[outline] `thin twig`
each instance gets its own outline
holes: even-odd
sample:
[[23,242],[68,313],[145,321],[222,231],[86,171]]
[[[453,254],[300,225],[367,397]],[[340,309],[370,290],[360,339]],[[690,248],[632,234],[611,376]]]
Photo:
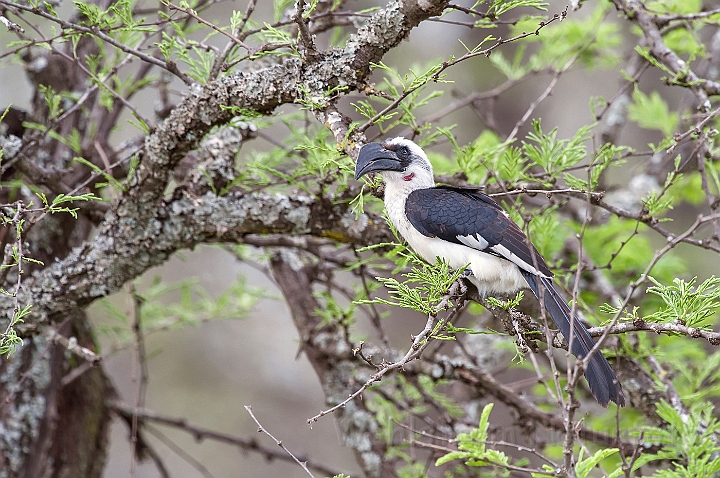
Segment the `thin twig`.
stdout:
[[435,317],[429,314],[425,327],[414,339],[412,345],[403,358],[395,362],[388,364],[376,373],[371,376],[360,388],[350,395],[344,400],[332,407],[322,411],[306,421],[311,425],[322,417],[344,407],[348,403],[360,395],[368,388],[376,382],[380,381],[384,375],[393,370],[400,368],[412,360],[418,357],[427,346],[429,342],[425,340],[433,329],[433,325],[435,321]]
[[[113,400],[106,403],[108,408],[121,415],[127,417],[136,416],[144,423],[154,423],[175,428],[191,435],[196,441],[211,440],[232,445],[244,451],[256,453],[268,460],[278,460],[290,462],[294,461],[290,456],[279,450],[265,447],[253,439],[244,438],[234,435],[217,431],[188,422],[185,418],[180,418],[160,413],[146,408],[142,409],[136,409],[122,402]],[[311,460],[305,460],[309,468],[315,470],[324,476],[335,476],[341,472]],[[151,428],[143,427],[149,432]]]
[[96,365],[102,360],[102,356],[97,355],[92,351],[78,344],[77,339],[73,337],[68,338],[54,331],[52,335],[52,341],[61,346],[76,356],[81,358],[92,365]]
[[[335,411],[343,407],[348,403],[360,395],[372,385],[376,382],[380,381],[384,375],[393,370],[399,369],[413,360],[420,357],[422,353],[430,343],[430,335],[433,330],[440,330],[462,308],[463,302],[462,299],[443,320],[442,318],[434,327],[436,316],[432,314],[428,314],[428,318],[424,328],[417,336],[413,337],[413,341],[411,346],[404,356],[398,361],[378,366],[373,364],[377,368],[381,368],[374,374],[357,390],[351,394],[344,400],[332,407],[322,411],[306,421],[311,425],[322,417]],[[447,307],[449,302],[457,293],[458,289],[463,288],[462,280],[458,280],[453,285],[437,306],[436,310],[442,310]],[[363,360],[367,362],[367,358],[363,356]]]
[[[213,476],[205,466],[181,447],[171,440],[164,434],[152,426],[147,426],[143,428],[148,434],[152,435],[171,450],[179,457],[194,468],[206,478],[213,478]],[[159,460],[159,456],[152,447],[147,447],[156,466],[162,474],[165,465]],[[164,474],[163,477],[170,478],[170,474]]]
[[[136,386],[134,389],[134,409],[140,409],[144,407],[146,392],[148,381],[148,372],[144,339],[144,333],[141,323],[142,308],[143,298],[137,293],[132,283],[129,290],[132,303],[132,312],[130,315],[133,319],[132,328],[135,340],[132,368],[131,380]],[[138,417],[134,414],[131,420],[131,476],[134,476],[136,469],[136,451],[139,429]],[[138,381],[137,367],[139,365],[140,377]]]
[[282,442],[276,438],[264,428],[255,416],[252,411],[252,406],[245,406],[245,408],[258,426],[258,432],[264,433],[274,440],[276,444],[282,448],[285,452],[293,458],[293,460],[305,470],[307,474],[314,478],[314,475],[310,471],[307,466],[307,462],[303,462],[298,459]]
[[237,45],[243,48],[250,53],[254,53],[254,49],[247,45],[241,40],[230,33],[199,16],[193,9],[177,6],[168,1],[163,1],[162,3],[172,10],[179,11],[186,14],[200,23],[225,36]]
[[292,19],[298,27],[301,43],[305,48],[307,57],[311,59],[317,55],[318,53],[316,46],[303,13],[305,2],[304,0],[296,0],[295,7],[295,12],[292,17]]
[[0,5],[10,10],[20,10],[37,15],[45,19],[56,23],[64,29],[69,30],[68,35],[74,30],[78,33],[88,34],[94,36],[126,53],[132,54],[143,61],[147,62],[166,70],[180,78],[187,86],[191,85],[195,82],[191,77],[180,71],[174,62],[166,62],[144,53],[136,49],[130,47],[108,35],[96,28],[87,27],[63,20],[50,13],[46,12],[41,9],[16,3],[0,0]]
[[[539,24],[538,28],[530,32],[524,32],[509,39],[500,38],[491,46],[486,49],[474,51],[470,51],[462,56],[452,60],[443,62],[437,70],[427,79],[430,81],[437,81],[446,69],[468,59],[479,56],[489,56],[493,50],[497,49],[501,45],[539,34],[540,30],[555,21],[561,20],[565,18],[567,14],[567,7],[564,12],[554,14],[552,18]],[[408,88],[386,107],[354,131],[363,133],[380,119],[394,109],[409,95],[426,84],[422,83],[413,88]]]

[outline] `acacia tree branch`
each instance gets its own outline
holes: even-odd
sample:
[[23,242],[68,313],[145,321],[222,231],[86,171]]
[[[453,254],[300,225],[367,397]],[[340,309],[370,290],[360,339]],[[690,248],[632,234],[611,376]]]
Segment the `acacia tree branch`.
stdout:
[[[291,249],[279,249],[273,252],[270,264],[273,275],[287,303],[299,334],[302,347],[320,382],[328,404],[338,403],[342,401],[358,387],[356,375],[359,361],[352,355],[351,347],[346,344],[343,329],[334,324],[323,323],[323,319],[315,312],[320,309],[320,304],[313,293],[313,279],[310,266],[304,264],[297,252]],[[387,446],[385,442],[377,433],[377,422],[362,399],[348,402],[336,412],[335,417],[345,443],[355,453],[356,459],[367,476],[389,478],[398,477],[394,464],[398,458],[386,456]]]
[[302,461],[295,456],[282,442],[273,436],[270,432],[266,430],[255,416],[250,405],[244,407],[258,426],[258,432],[264,433],[268,436],[290,456],[293,460],[295,462],[302,467],[305,472],[309,475],[314,478],[314,476],[308,468],[307,463]]
[[657,334],[670,334],[674,335],[678,334],[693,338],[701,338],[707,340],[711,345],[720,346],[720,332],[714,332],[695,327],[690,327],[678,322],[668,323],[661,323],[647,322],[641,319],[637,319],[630,322],[624,322],[609,326],[590,327],[588,330],[591,336],[596,337],[602,336],[607,331],[608,334],[623,334],[636,331],[643,331],[654,332]]
[[710,103],[708,96],[720,94],[720,83],[703,78],[699,78],[689,67],[686,62],[679,57],[677,53],[665,45],[659,28],[668,22],[667,18],[653,15],[648,11],[643,3],[638,0],[612,0],[618,10],[622,11],[627,17],[640,27],[644,35],[645,41],[653,57],[678,76],[668,81],[690,88],[696,95],[700,103],[700,107],[705,111],[710,110]]
[[[539,424],[548,429],[566,432],[563,418],[542,410],[530,401],[525,399],[512,388],[500,382],[489,373],[470,361],[456,356],[450,357],[439,354],[430,356],[426,356],[421,360],[414,360],[403,364],[403,374],[411,376],[429,376],[436,380],[448,379],[462,382],[481,390],[514,410],[518,415],[517,421],[521,423],[528,421],[535,424]],[[618,441],[617,437],[592,430],[582,425],[578,425],[577,430],[579,438],[604,446],[618,446],[626,456],[631,456],[636,445],[628,441]],[[324,340],[321,342],[317,341],[315,352],[321,351],[328,356],[324,360],[347,360],[352,354],[351,350],[340,350],[333,346],[333,342]],[[364,356],[385,357],[396,357],[402,355],[397,351],[365,345],[362,350]],[[366,361],[352,356],[354,366],[365,364],[369,366]]]
[[180,71],[174,62],[168,62],[160,60],[137,49],[132,48],[117,40],[96,28],[88,27],[66,21],[42,9],[3,0],[0,0],[0,6],[12,11],[21,10],[42,17],[47,20],[56,23],[64,29],[84,34],[95,36],[104,42],[114,46],[124,52],[135,56],[147,63],[149,63],[164,69],[175,75],[183,81],[188,86],[192,84],[193,80],[184,73]]
[[[268,231],[303,235],[309,231],[323,232],[340,231],[343,238],[367,234],[369,222],[348,221],[345,214],[329,211],[334,220],[347,222],[331,223],[308,213],[309,204],[306,197],[277,199],[264,195],[234,195],[223,197],[186,198],[168,203],[163,198],[173,170],[187,153],[197,148],[201,140],[213,127],[228,123],[239,111],[250,110],[264,114],[272,112],[278,105],[297,102],[301,84],[312,95],[322,95],[333,86],[342,85],[354,90],[370,73],[370,65],[408,36],[411,30],[423,20],[440,13],[448,2],[444,0],[410,2],[393,2],[375,13],[342,48],[319,53],[311,61],[296,57],[284,57],[266,68],[227,76],[207,85],[193,87],[189,93],[147,139],[137,168],[128,181],[127,190],[115,201],[96,237],[61,261],[54,263],[23,284],[22,294],[24,302],[35,304],[34,313],[21,330],[28,334],[51,317],[119,290],[123,283],[168,259],[174,252],[205,241],[220,240],[239,240],[245,233]],[[0,302],[0,310],[5,312],[11,308],[4,296]],[[214,224],[189,216],[189,212],[204,218],[217,220]],[[265,218],[265,206],[276,213]]]
[[[19,300],[34,303],[35,320],[22,325],[18,330],[29,333],[47,320],[48,316],[86,305],[117,290],[126,282],[138,276],[148,269],[164,262],[176,251],[192,248],[201,243],[220,242],[242,243],[247,234],[274,234],[302,235],[309,234],[320,237],[331,237],[339,241],[367,244],[388,240],[389,233],[381,216],[364,214],[357,219],[345,204],[334,205],[306,195],[291,196],[235,192],[222,197],[209,193],[199,198],[186,193],[176,199],[163,202],[157,210],[155,218],[144,229],[138,226],[133,237],[116,236],[109,234],[73,251],[65,260],[53,264],[37,276],[32,284],[22,284],[26,295]],[[13,301],[3,297],[3,308],[12,309]]]

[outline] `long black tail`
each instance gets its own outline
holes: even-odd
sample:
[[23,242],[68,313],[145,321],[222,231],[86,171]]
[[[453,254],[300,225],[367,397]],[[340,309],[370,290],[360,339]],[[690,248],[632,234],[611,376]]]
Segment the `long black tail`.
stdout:
[[[592,394],[602,406],[607,406],[611,400],[621,406],[625,406],[625,399],[619,382],[609,363],[600,351],[596,351],[588,362],[585,374]],[[538,299],[542,296],[545,309],[569,344],[571,325],[570,319],[572,312],[568,305],[560,295],[554,285],[552,279],[537,276],[525,271],[521,270],[529,286]],[[594,346],[594,341],[580,320],[576,318],[573,325],[574,337],[572,341],[572,352],[577,358],[585,357]]]

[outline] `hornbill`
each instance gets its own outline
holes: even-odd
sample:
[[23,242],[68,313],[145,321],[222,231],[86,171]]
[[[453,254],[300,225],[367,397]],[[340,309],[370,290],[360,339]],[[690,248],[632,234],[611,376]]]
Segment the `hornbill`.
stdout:
[[[435,185],[432,166],[423,150],[415,143],[401,136],[379,143],[368,143],[360,149],[355,171],[355,180],[371,172],[379,173],[385,182],[384,202],[391,222],[413,250],[430,263],[435,263],[438,257],[455,269],[468,266],[472,275],[468,277],[482,295],[497,293],[508,294],[528,286],[539,300],[543,300],[544,308],[571,346],[572,353],[579,358],[586,357],[595,344],[587,330],[576,317],[573,321],[571,310],[553,284],[553,275],[544,260],[522,231],[509,217],[496,202],[477,188],[463,188]],[[612,401],[621,406],[626,404],[622,389],[613,370],[600,351],[595,351],[587,364],[585,375],[592,394],[603,407]],[[575,333],[570,341],[571,330]]]

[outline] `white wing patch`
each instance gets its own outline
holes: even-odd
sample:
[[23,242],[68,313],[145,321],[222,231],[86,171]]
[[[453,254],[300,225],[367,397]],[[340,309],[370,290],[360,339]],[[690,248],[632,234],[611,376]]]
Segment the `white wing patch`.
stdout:
[[[523,260],[509,250],[505,246],[498,244],[489,248],[491,250],[512,262],[522,269],[535,275],[546,278],[551,278],[541,272],[531,264],[529,264]],[[542,261],[542,258],[538,257],[538,262]]]
[[468,236],[456,236],[459,241],[463,244],[467,246],[481,251],[486,249],[488,246],[488,242],[479,234]]

